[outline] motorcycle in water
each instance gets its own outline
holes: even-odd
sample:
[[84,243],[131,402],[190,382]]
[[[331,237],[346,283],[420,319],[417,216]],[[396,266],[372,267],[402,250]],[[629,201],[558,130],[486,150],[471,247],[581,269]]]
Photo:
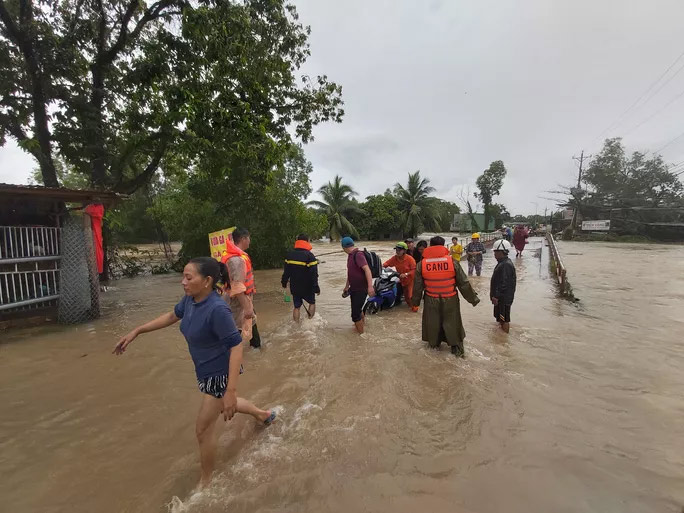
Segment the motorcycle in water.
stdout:
[[397,285],[400,281],[399,273],[392,268],[383,268],[379,277],[374,279],[374,285],[375,295],[367,300],[363,308],[364,314],[375,314],[379,311],[391,308],[396,304],[397,298]]

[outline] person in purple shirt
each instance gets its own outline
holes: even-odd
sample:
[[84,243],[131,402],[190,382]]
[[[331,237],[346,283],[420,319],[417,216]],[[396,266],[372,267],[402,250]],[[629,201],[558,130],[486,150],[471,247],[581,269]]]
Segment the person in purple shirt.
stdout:
[[350,237],[344,237],[341,241],[342,248],[348,255],[347,267],[348,275],[347,281],[343,293],[343,297],[351,296],[351,316],[357,330],[361,335],[364,331],[364,317],[362,311],[367,295],[371,297],[375,295],[372,276],[371,272],[366,259],[364,253],[355,248],[353,239]]
[[200,448],[201,476],[200,486],[207,486],[213,472],[216,447],[215,424],[221,412],[225,421],[231,420],[236,412],[250,414],[261,424],[270,425],[276,417],[275,411],[260,409],[247,400],[236,396],[238,377],[242,370],[242,358],[243,350],[241,336],[235,325],[229,306],[217,293],[219,281],[226,282],[228,278],[225,265],[208,256],[191,259],[184,269],[182,283],[185,295],[172,311],[136,328],[120,339],[114,349],[113,354],[121,355],[138,335],[167,327],[181,320],[180,330],[186,339],[189,351],[194,364],[199,390],[204,394],[196,422],[196,434]]

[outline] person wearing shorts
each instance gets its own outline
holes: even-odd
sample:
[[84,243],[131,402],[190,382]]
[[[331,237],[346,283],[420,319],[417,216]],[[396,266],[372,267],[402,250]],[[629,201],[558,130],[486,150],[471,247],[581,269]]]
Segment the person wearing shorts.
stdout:
[[130,344],[141,334],[165,328],[181,320],[180,329],[187,342],[190,355],[194,364],[198,387],[203,396],[195,427],[200,452],[201,474],[200,486],[204,487],[210,482],[214,467],[217,440],[216,423],[221,416],[228,422],[237,412],[251,415],[258,423],[268,426],[274,421],[277,413],[273,410],[262,410],[247,400],[237,396],[238,377],[242,372],[242,338],[229,307],[219,294],[220,283],[229,280],[225,265],[210,257],[199,257],[191,260],[184,268],[182,284],[186,294],[174,309],[136,328],[121,338],[112,352],[118,355],[124,354]]
[[351,237],[344,237],[341,241],[342,248],[348,256],[347,263],[347,281],[343,293],[343,297],[351,297],[351,314],[352,320],[358,333],[364,333],[364,323],[363,306],[366,300],[367,296],[373,297],[375,294],[372,276],[369,266],[364,253],[355,248],[354,242]]
[[[300,310],[303,305],[310,319],[315,315],[315,296],[321,292],[318,282],[318,262],[312,251],[312,247],[306,234],[299,234],[293,248],[289,251],[285,263],[284,270],[281,280],[281,284],[284,290],[290,283],[290,289],[293,299],[293,320],[297,323],[300,319]],[[307,302],[308,307],[303,303]]]
[[501,303],[497,303],[494,307],[494,317],[501,325],[510,323],[511,319],[510,317],[512,304]]
[[494,306],[494,317],[504,332],[508,333],[510,329],[510,318],[511,308],[514,298],[517,280],[515,267],[508,256],[511,246],[508,241],[501,239],[495,242],[493,248],[497,264],[492,274],[490,285],[490,297],[491,301]]

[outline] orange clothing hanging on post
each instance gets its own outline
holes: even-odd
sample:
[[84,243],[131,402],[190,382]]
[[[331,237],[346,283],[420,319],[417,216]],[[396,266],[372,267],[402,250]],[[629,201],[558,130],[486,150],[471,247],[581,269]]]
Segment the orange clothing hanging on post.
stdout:
[[91,223],[97,268],[99,274],[103,274],[103,264],[104,256],[102,230],[102,223],[105,210],[103,204],[89,204],[84,208],[85,213],[89,215],[91,219]]

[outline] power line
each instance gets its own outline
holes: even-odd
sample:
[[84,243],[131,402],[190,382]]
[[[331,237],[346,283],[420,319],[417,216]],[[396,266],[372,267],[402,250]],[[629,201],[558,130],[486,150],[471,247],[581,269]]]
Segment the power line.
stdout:
[[[595,140],[600,139],[603,135],[614,127],[618,126],[621,121],[655,86],[659,83],[684,55],[684,51],[682,51],[674,61],[670,65],[628,108],[614,121],[597,136]],[[668,81],[678,74],[681,69],[681,67]]]
[[656,154],[657,154],[661,152],[664,149],[669,146],[676,141],[681,138],[684,137],[684,132],[681,133],[656,150],[651,153]]
[[623,137],[631,133],[658,115],[667,108],[683,96],[684,96],[684,90],[658,110],[641,122],[631,129],[626,132],[624,132]]
[[670,167],[667,171],[670,173],[674,174],[674,176],[678,176],[684,173],[684,161],[682,161]]
[[662,83],[660,87],[647,97],[645,101],[643,102],[642,106],[644,105],[654,97],[684,69],[684,62],[677,70],[676,72],[669,77],[666,81]]

